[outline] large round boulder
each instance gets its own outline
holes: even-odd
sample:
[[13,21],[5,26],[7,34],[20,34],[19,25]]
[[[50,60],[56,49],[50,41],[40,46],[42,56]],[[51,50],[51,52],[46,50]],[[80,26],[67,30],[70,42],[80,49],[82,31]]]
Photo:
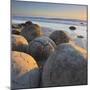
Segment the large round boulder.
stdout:
[[20,34],[26,38],[28,42],[29,42],[36,38],[37,37],[41,36],[41,30],[40,26],[36,24],[31,24],[33,25],[26,26],[24,27]]
[[33,57],[29,55],[22,52],[12,51],[11,60],[11,88],[14,89],[21,89],[32,88],[39,87],[40,79],[40,74],[38,66],[36,62]]
[[68,43],[70,39],[69,37],[64,31],[58,30],[59,31],[55,31],[51,33],[49,37],[57,44],[55,45],[58,45],[62,43]]
[[82,85],[87,84],[87,62],[86,58],[84,58],[83,54],[79,50],[75,48],[70,44],[62,44],[58,46],[55,51],[47,60],[43,68],[42,79],[42,87],[60,86],[75,85]]
[[[40,65],[43,65],[44,61],[46,61],[46,60],[51,53],[54,52],[56,45],[50,38],[44,36],[40,36],[42,37],[39,37],[30,42],[28,49],[28,53],[32,55],[37,61]],[[40,61],[40,62],[39,63],[39,61]]]
[[14,33],[11,37],[12,46],[12,50],[15,51],[27,52],[28,44],[27,40],[22,36],[20,35],[14,35]]
[[33,24],[31,21],[26,21],[25,24],[25,26],[29,26]]

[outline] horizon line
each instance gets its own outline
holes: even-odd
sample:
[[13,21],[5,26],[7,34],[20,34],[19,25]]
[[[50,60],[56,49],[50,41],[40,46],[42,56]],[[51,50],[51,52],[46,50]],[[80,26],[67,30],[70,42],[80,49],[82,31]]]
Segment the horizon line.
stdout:
[[54,19],[61,19],[65,20],[63,19],[71,20],[75,20],[78,21],[76,20],[81,21],[86,21],[88,20],[76,19],[72,18],[74,19],[70,18],[72,19],[68,18],[62,18],[50,17],[38,16],[22,16],[16,15],[12,15],[12,17],[24,17],[31,18],[29,17],[38,18],[40,17],[41,18]]

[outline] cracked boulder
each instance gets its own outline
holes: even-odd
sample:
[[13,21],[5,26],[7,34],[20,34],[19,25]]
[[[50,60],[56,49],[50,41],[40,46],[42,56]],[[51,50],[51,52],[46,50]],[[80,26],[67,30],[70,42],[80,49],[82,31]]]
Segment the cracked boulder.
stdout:
[[44,36],[40,36],[42,37],[39,37],[35,39],[31,42],[29,43],[28,52],[28,53],[34,57],[40,65],[43,65],[44,61],[46,61],[46,60],[49,56],[52,52],[53,53],[56,47],[56,44],[49,38]]

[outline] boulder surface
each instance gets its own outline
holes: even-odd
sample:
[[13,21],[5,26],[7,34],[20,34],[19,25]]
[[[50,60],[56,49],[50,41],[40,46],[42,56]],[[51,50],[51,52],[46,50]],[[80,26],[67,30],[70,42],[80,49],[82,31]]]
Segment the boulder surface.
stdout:
[[11,62],[11,88],[14,89],[21,89],[32,88],[39,87],[40,77],[39,67],[38,66],[36,62],[33,57],[27,54],[22,52],[12,51]]
[[42,64],[45,63],[42,61],[46,61],[46,60],[51,53],[54,52],[55,48],[56,48],[56,44],[49,38],[44,36],[40,37],[39,37],[30,42],[29,46],[28,47],[28,53],[34,57],[37,61],[38,62]]
[[87,61],[85,57],[84,59],[84,57],[80,50],[79,50],[75,48],[70,44],[65,44],[67,43],[63,44],[62,44],[58,46],[53,54],[51,55],[50,56],[47,60],[43,68],[42,79],[42,87],[60,86],[76,85],[83,85],[87,84]]
[[59,31],[55,31],[51,33],[49,37],[57,44],[55,45],[58,45],[62,43],[68,43],[70,39],[69,37],[64,31],[58,30]]
[[26,38],[28,42],[29,42],[36,38],[37,37],[41,36],[41,30],[40,26],[36,24],[32,24],[32,25],[25,26],[22,30],[20,34]]
[[11,37],[11,39],[12,43],[11,41],[12,46],[12,50],[15,51],[27,52],[28,42],[27,41],[23,36],[19,35],[14,35],[14,33]]

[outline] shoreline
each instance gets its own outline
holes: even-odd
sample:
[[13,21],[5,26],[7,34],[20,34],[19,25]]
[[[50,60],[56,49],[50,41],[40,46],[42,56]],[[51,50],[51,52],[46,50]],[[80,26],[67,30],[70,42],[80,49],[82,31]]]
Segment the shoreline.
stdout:
[[[71,39],[71,40],[75,42],[75,44],[80,46],[81,47],[85,49],[87,49],[87,32],[86,28],[88,27],[85,26],[80,26],[72,25],[76,27],[76,30],[75,31],[71,31],[69,28],[69,26],[73,26],[71,25],[61,24],[57,23],[59,24],[55,23],[57,24],[50,23],[46,22],[48,23],[42,22],[44,23],[40,22],[33,22],[32,20],[32,22],[37,24],[41,27],[42,31],[43,32],[45,36],[49,36],[52,32],[57,30],[61,30],[67,33],[67,34]],[[25,23],[25,21],[23,22],[21,22],[17,23],[19,22],[15,23],[16,22],[13,23],[12,21],[12,24],[16,24]],[[85,38],[79,38],[76,36],[81,35]]]

